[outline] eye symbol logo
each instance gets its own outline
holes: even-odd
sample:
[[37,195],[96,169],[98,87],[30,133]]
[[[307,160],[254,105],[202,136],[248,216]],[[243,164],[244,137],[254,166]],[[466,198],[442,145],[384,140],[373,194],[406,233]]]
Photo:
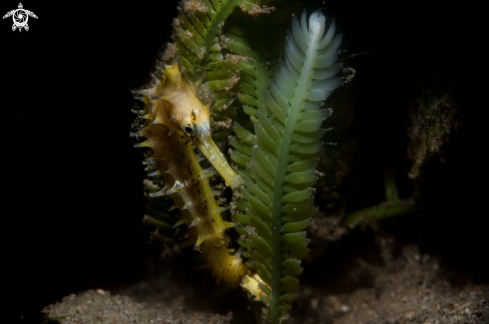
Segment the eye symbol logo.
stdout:
[[12,31],[14,31],[18,28],[20,33],[23,27],[27,32],[29,29],[29,27],[27,23],[28,21],[28,17],[30,16],[37,19],[39,17],[32,12],[28,10],[23,9],[23,7],[22,3],[19,3],[18,8],[9,12],[3,16],[3,19],[7,18],[11,16],[12,16],[14,24],[12,26]]

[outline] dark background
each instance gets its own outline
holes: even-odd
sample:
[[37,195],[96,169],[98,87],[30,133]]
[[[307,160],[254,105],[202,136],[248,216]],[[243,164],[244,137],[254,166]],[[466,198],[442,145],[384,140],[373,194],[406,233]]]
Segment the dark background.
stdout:
[[[148,243],[148,229],[141,225],[144,212],[142,150],[133,149],[134,140],[128,136],[134,116],[129,112],[134,102],[129,90],[143,84],[155,60],[158,48],[172,36],[171,21],[177,15],[176,1],[137,1],[130,4],[70,3],[49,4],[36,2],[23,2],[24,8],[33,11],[40,19],[29,18],[30,31],[11,32],[11,17],[0,22],[1,47],[2,177],[3,192],[2,233],[2,267],[8,271],[4,277],[10,303],[6,316],[14,316],[9,322],[40,323],[42,308],[68,294],[109,284],[131,282],[141,277],[144,271],[144,260],[156,252]],[[465,3],[420,2],[373,3],[365,1],[328,1],[325,12],[335,17],[340,30],[345,34],[343,47],[351,53],[365,53],[350,62],[357,71],[356,114],[363,168],[359,172],[360,186],[368,191],[360,199],[359,208],[379,203],[369,192],[382,192],[382,182],[368,182],[382,175],[381,161],[391,160],[396,173],[405,173],[405,151],[408,104],[420,94],[423,85],[435,78],[454,84],[473,117],[468,125],[451,143],[447,163],[436,162],[430,166],[432,175],[428,180],[430,211],[408,220],[403,218],[388,227],[398,235],[420,243],[428,251],[442,255],[465,271],[483,273],[487,250],[484,203],[487,194],[483,154],[486,146],[483,140],[485,124],[481,110],[487,75],[484,69],[487,61],[481,49],[486,37],[481,8]],[[18,2],[6,2],[1,5],[2,15],[18,6]],[[323,2],[307,1],[316,7]]]

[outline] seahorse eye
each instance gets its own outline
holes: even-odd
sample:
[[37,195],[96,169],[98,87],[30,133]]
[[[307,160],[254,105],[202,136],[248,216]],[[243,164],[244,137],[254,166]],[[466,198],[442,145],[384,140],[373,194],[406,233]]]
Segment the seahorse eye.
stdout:
[[194,133],[194,128],[195,128],[193,124],[191,123],[187,123],[186,125],[185,123],[184,130],[187,134],[188,135],[193,135]]

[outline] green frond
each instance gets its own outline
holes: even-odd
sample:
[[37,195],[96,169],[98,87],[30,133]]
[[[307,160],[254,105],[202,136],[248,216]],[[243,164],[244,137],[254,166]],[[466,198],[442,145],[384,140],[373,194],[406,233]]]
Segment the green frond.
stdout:
[[181,62],[191,77],[202,72],[199,68],[210,61],[220,61],[220,46],[218,36],[221,25],[236,6],[237,0],[192,0],[194,1],[185,0],[180,3],[180,13],[178,17],[174,22],[174,41],[179,51]]
[[[322,151],[321,139],[325,131],[320,128],[323,120],[330,115],[330,110],[321,110],[321,104],[339,84],[342,79],[334,76],[339,70],[339,65],[335,64],[342,35],[334,36],[335,26],[333,21],[325,34],[325,17],[319,12],[312,13],[308,25],[305,11],[301,18],[301,23],[294,17],[291,30],[288,34],[284,61],[280,63],[275,71],[274,78],[269,81],[269,87],[264,87],[263,100],[265,108],[257,107],[254,129],[256,136],[256,145],[251,152],[251,177],[245,177],[246,184],[241,194],[249,205],[238,218],[243,220],[243,225],[250,224],[246,229],[248,239],[242,239],[242,246],[250,248],[251,259],[249,263],[263,281],[260,285],[265,296],[261,298],[270,308],[263,313],[274,323],[279,323],[285,316],[299,283],[295,276],[301,273],[300,260],[308,253],[305,229],[317,211],[314,205],[314,199],[316,176],[315,168]],[[252,137],[235,125],[237,137],[233,145],[242,155],[249,156]],[[282,16],[271,20],[277,23],[282,22]]]
[[[233,100],[233,94],[230,90],[235,86],[239,77],[238,60],[232,57],[227,57],[222,54],[223,49],[226,45],[220,37],[222,33],[222,26],[237,4],[238,0],[185,0],[180,3],[180,14],[174,21],[174,43],[178,51],[179,62],[185,70],[188,78],[194,81],[202,80],[202,100],[214,101],[213,110],[218,112],[230,106]],[[226,118],[216,112],[216,120],[222,120]]]
[[[273,75],[272,71],[277,65],[279,57],[284,53],[285,38],[293,13],[297,12],[300,6],[298,0],[273,0],[271,1],[243,1],[239,8],[235,10],[223,29],[225,35],[228,40],[227,49],[230,53],[245,58],[239,62],[240,71],[240,80],[238,88],[238,98],[244,108],[238,112],[238,122],[247,128],[249,117],[241,114],[243,110],[248,115],[255,116],[258,108],[264,106],[263,89],[268,88],[268,79]],[[260,11],[257,7],[264,4],[269,8]],[[256,9],[245,8],[248,5]]]

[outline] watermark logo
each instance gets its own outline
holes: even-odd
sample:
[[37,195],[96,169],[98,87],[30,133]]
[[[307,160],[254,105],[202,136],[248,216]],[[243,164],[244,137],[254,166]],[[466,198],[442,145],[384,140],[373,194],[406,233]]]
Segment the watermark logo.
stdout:
[[14,31],[18,28],[19,32],[24,28],[27,32],[29,29],[29,27],[27,23],[28,21],[28,17],[30,16],[37,19],[39,17],[32,12],[28,10],[23,9],[23,7],[22,3],[19,3],[18,8],[11,11],[4,15],[3,19],[10,17],[12,15],[14,24],[12,26],[12,31]]

